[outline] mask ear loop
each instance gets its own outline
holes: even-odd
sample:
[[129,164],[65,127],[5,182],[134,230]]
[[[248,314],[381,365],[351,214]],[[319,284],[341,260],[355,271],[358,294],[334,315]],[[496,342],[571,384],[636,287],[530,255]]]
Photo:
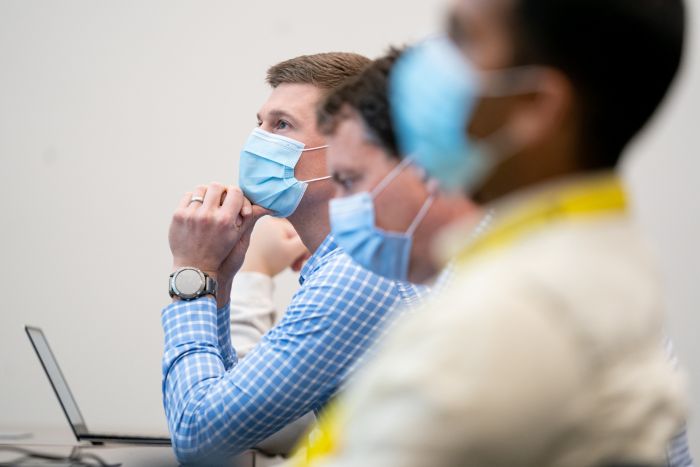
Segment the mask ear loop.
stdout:
[[482,97],[489,97],[493,98],[504,97],[526,94],[540,90],[539,81],[543,67],[538,65],[524,65],[515,67],[485,71],[479,73],[480,78],[479,95]]
[[435,198],[435,194],[430,194],[417,214],[409,227],[406,232],[407,236],[412,236],[417,228],[424,219],[427,214],[429,210],[432,206]]
[[316,147],[309,148],[305,148],[300,151],[302,152],[313,151],[327,148],[330,146],[328,145],[325,145]]
[[[537,65],[526,65],[517,67],[481,72],[481,84],[479,92],[479,96],[494,98],[512,96],[539,91],[538,80],[542,73],[542,67]],[[472,142],[477,151],[488,157],[481,158],[483,165],[471,168],[475,173],[475,178],[481,178],[495,167],[501,164],[514,155],[523,147],[512,135],[510,127],[506,124],[490,134],[478,140]]]
[[[382,191],[407,167],[412,163],[411,158],[407,157],[400,162],[371,192],[372,198],[375,198]],[[435,195],[432,189],[430,194],[408,228],[406,232],[407,235],[411,236],[427,214],[435,199]]]
[[[482,97],[496,98],[519,95],[536,92],[540,89],[538,78],[542,75],[542,66],[536,65],[525,65],[511,68],[481,72],[481,87],[479,93]],[[513,142],[507,127],[501,127],[481,140],[477,145],[480,150],[490,153],[492,165],[500,164],[519,148],[517,144]]]
[[381,181],[371,190],[370,194],[373,199],[377,197],[403,170],[412,163],[411,158],[405,158],[385,176],[385,178]]
[[[311,179],[302,181],[299,182],[301,183],[310,183],[318,181],[326,180],[332,178],[332,175],[327,175],[329,176],[325,176]],[[330,146],[328,145],[325,145],[321,146],[302,149],[301,153],[302,152],[313,151],[327,148]]]
[[439,182],[435,179],[429,177],[423,168],[417,167],[422,177],[428,192],[428,197],[410,225],[405,234],[412,236],[417,228],[424,219],[434,202],[437,195],[436,194],[439,190]]
[[[516,67],[481,72],[481,84],[479,94],[483,97],[498,98],[519,95],[536,92],[540,89],[538,78],[542,75],[542,66],[536,65],[525,65]],[[509,154],[515,152],[514,149],[519,149],[512,139],[506,127],[501,127],[483,139],[476,145],[483,151],[490,152],[492,165],[500,164],[509,157]]]
[[326,180],[332,178],[332,176],[328,175],[329,176],[325,176],[307,180],[301,181],[299,182],[302,183],[310,183],[318,181]]

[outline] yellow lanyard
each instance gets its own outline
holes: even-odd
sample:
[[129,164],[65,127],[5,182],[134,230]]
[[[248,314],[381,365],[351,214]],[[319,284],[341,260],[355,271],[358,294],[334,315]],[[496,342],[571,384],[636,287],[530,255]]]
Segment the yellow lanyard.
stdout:
[[485,251],[504,247],[522,237],[556,221],[625,212],[627,205],[625,192],[618,177],[613,174],[607,174],[583,179],[535,195],[533,199],[495,223],[487,232],[466,246],[457,256],[458,262],[462,263]]
[[321,414],[316,426],[312,430],[305,438],[300,446],[304,448],[304,452],[300,455],[297,449],[297,455],[293,456],[289,467],[312,467],[327,457],[336,453],[341,438],[342,422],[343,418],[341,415],[342,408],[338,401],[334,399],[329,403]]

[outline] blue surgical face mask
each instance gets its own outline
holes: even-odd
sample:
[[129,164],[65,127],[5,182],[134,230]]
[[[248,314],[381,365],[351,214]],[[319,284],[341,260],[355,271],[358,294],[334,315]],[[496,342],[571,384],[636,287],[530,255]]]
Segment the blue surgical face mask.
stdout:
[[[525,67],[491,72],[491,82],[483,78],[488,73],[480,73],[468,62],[455,44],[446,37],[437,37],[426,41],[406,51],[394,66],[390,76],[389,93],[393,119],[401,152],[408,155],[432,177],[438,180],[443,188],[473,193],[499,163],[516,152],[516,142],[504,132],[494,135],[487,141],[472,141],[467,134],[467,128],[478,100],[484,96],[497,96],[514,95],[533,90],[532,73],[536,67]],[[504,75],[514,78],[518,75],[516,80],[506,80],[507,85],[501,85]]]
[[362,192],[347,197],[331,199],[329,206],[331,232],[336,242],[352,259],[365,268],[377,274],[393,280],[407,281],[408,276],[413,234],[427,213],[433,201],[433,195],[428,197],[405,233],[383,231],[376,226],[374,207],[374,200],[399,174],[411,161],[405,159],[396,167],[370,192]]
[[256,128],[252,132],[240,154],[239,171],[239,184],[246,197],[254,204],[265,208],[271,211],[274,217],[288,217],[296,210],[307,188],[309,183],[331,178],[327,176],[309,180],[300,181],[295,178],[294,169],[303,153],[326,148],[328,145],[311,148],[305,148],[304,143]]

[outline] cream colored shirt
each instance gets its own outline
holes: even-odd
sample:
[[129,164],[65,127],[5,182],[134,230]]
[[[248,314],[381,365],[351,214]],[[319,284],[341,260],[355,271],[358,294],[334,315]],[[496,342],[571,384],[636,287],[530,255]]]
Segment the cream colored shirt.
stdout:
[[274,279],[268,275],[255,272],[240,272],[233,278],[230,309],[231,323],[231,340],[237,354],[238,358],[242,358],[257,345],[263,335],[279,322],[283,313],[276,310],[273,299],[274,289]]
[[663,299],[655,267],[630,220],[621,215],[610,214],[589,218],[558,221],[501,249],[489,250],[458,268],[447,290],[427,303],[424,309],[400,322],[376,358],[350,387],[340,407],[342,413],[337,456],[314,465],[332,466],[431,467],[451,466],[528,467],[586,467],[614,460],[655,464],[664,462],[665,445],[681,425],[685,414],[684,376],[673,369],[663,349]]

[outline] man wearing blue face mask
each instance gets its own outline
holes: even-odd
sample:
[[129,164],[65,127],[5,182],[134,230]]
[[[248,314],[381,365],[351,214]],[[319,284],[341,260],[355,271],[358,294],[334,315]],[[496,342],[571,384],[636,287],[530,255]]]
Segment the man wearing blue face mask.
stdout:
[[[376,100],[340,90],[342,108],[331,106],[331,146],[354,140],[354,146],[330,151],[330,166],[343,191],[369,191],[374,210],[383,205],[382,217],[371,220],[371,231],[392,216],[382,195],[372,196],[371,190],[406,167],[381,161],[387,150],[396,154],[399,148],[445,187],[473,196],[496,210],[492,225],[481,237],[472,237],[473,220],[442,239],[459,264],[452,286],[424,310],[402,322],[381,353],[340,400],[309,452],[312,466],[529,466],[536,467],[693,466],[683,435],[670,439],[682,426],[685,404],[683,374],[675,371],[662,348],[661,291],[647,250],[626,211],[625,194],[613,171],[623,148],[653,114],[678,69],[683,40],[683,6],[680,1],[554,0],[480,1],[456,0],[452,20],[452,38],[432,39],[407,52],[392,72],[392,102],[399,145],[382,135],[389,123],[376,121]],[[375,152],[376,165],[394,166],[369,183],[357,175],[354,151]],[[331,220],[357,234],[364,228],[331,207]],[[574,26],[594,23],[596,32],[586,37]],[[426,197],[426,188],[417,188],[418,196],[402,193],[407,199]],[[421,202],[410,201],[412,212],[403,219],[412,219]],[[351,201],[357,212],[369,212],[359,201]],[[359,261],[373,253],[360,250]],[[646,80],[631,83],[641,74]]]
[[432,259],[431,247],[435,236],[447,225],[466,216],[482,217],[481,211],[464,195],[440,190],[411,159],[400,155],[390,119],[387,89],[388,73],[401,52],[393,48],[386,56],[376,60],[361,74],[330,95],[319,109],[320,126],[332,144],[328,151],[328,166],[336,187],[336,198],[331,200],[329,210],[332,235],[343,250],[364,267],[385,277],[419,283],[434,282],[441,266]]
[[[176,271],[171,278],[171,292],[175,301],[161,312],[166,343],[163,364],[164,403],[175,451],[180,462],[218,464],[249,448],[310,411],[318,411],[335,394],[390,319],[394,309],[406,307],[416,300],[418,290],[412,285],[389,280],[362,268],[338,248],[329,233],[327,206],[333,191],[326,168],[324,136],[317,130],[316,105],[324,95],[361,70],[369,61],[356,55],[331,53],[299,57],[272,67],[267,74],[273,92],[258,113],[258,126],[245,144],[240,157],[240,187],[253,204],[252,209],[245,198],[234,206],[231,197],[239,198],[240,192],[214,184],[200,187],[186,196],[174,217],[170,237]],[[229,301],[232,280],[242,262],[251,223],[263,212],[288,218],[312,255],[301,271],[301,285],[282,318],[241,361],[231,343]],[[238,212],[243,221],[236,223]]]

